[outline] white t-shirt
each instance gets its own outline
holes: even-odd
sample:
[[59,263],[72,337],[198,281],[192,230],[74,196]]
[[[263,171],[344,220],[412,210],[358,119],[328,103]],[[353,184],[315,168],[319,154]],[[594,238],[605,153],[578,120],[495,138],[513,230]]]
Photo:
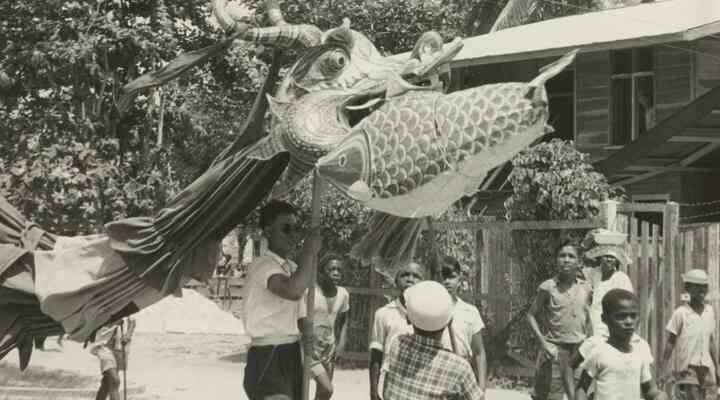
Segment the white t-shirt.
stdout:
[[[457,348],[456,354],[457,354],[467,359],[472,357],[472,350],[471,345],[472,337],[484,328],[484,323],[477,308],[474,306],[465,302],[458,298],[453,311],[453,315],[452,326],[454,333],[455,340]],[[446,328],[442,339],[444,347],[452,351],[452,345],[448,331]]]
[[705,304],[702,315],[698,315],[687,303],[677,308],[672,315],[666,327],[667,331],[677,336],[675,348],[676,366],[676,371],[679,372],[686,370],[689,365],[705,366],[709,368],[709,376],[714,376],[715,368],[709,351],[710,339],[714,331],[715,321],[714,311],[711,305]]
[[414,332],[412,325],[407,321],[407,311],[398,298],[377,310],[374,319],[373,328],[369,348],[385,352],[391,338],[399,334]]
[[293,262],[268,251],[265,255],[257,258],[248,268],[244,294],[244,316],[243,320],[246,332],[251,338],[254,344],[260,345],[281,344],[290,343],[299,339],[298,319],[306,316],[305,295],[298,301],[291,301],[276,295],[268,289],[268,279],[275,274],[279,274],[290,277],[297,269],[297,265]]
[[604,281],[601,278],[601,273],[600,268],[591,268],[587,274],[592,286],[593,293],[592,298],[592,303],[590,309],[590,315],[593,331],[593,335],[609,335],[608,329],[605,323],[602,322],[602,299],[606,293],[613,289],[624,289],[633,292],[632,282],[626,273],[621,271],[617,271],[608,279]]
[[338,314],[349,311],[349,293],[344,287],[337,286],[337,294],[333,297],[325,297],[320,287],[315,288],[314,318],[313,323],[316,328],[314,332],[318,335],[326,335],[319,340],[330,340],[335,341],[333,336],[335,324]]
[[641,384],[650,381],[652,377],[651,365],[653,361],[652,353],[645,339],[631,341],[632,352],[626,353],[620,351],[606,342],[597,343],[592,349],[590,355],[583,363],[581,367],[595,380],[595,400],[617,400],[638,399],[642,398]]

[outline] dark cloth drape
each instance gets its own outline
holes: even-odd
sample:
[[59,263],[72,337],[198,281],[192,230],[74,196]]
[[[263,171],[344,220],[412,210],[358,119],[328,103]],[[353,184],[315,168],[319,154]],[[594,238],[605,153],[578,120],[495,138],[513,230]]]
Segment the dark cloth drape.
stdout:
[[[141,217],[125,219],[107,224],[106,229],[113,248],[123,259],[129,268],[151,286],[165,294],[174,293],[181,289],[182,278],[187,275],[202,279],[189,269],[197,268],[197,264],[191,265],[189,256],[198,244],[211,240],[219,240],[231,231],[233,227],[248,215],[267,196],[287,164],[289,155],[283,154],[266,161],[247,159],[240,155],[228,158],[216,164],[181,193],[154,218]],[[198,272],[211,272],[215,265],[208,265],[207,270]]]
[[268,160],[247,159],[244,155],[249,147],[265,135],[263,127],[264,118],[268,105],[267,94],[271,92],[277,80],[281,61],[281,51],[275,50],[270,68],[246,121],[235,141],[218,155],[210,169],[179,194],[153,218],[130,218],[110,223],[105,226],[113,248],[123,259],[131,270],[151,286],[165,294],[180,292],[183,277],[190,276],[204,280],[204,274],[211,274],[216,265],[207,265],[203,268],[189,261],[194,250],[209,240],[219,240],[226,235],[253,210],[268,194],[288,164],[289,154],[282,154]]
[[32,291],[33,274],[31,253],[34,249],[51,250],[55,243],[55,236],[43,230],[28,220],[2,196],[0,196],[0,286],[0,336],[0,359],[17,346],[19,350],[20,366],[24,371],[28,364],[33,350],[33,337],[54,335],[64,333],[61,324],[41,312],[39,301]]

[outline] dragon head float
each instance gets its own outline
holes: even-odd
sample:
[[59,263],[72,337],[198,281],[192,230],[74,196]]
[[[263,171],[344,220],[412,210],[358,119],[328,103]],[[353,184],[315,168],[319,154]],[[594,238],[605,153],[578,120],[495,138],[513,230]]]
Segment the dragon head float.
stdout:
[[233,36],[261,44],[284,48],[305,48],[304,52],[286,74],[274,96],[268,96],[269,106],[272,115],[270,134],[257,143],[247,154],[248,158],[268,159],[281,152],[289,152],[291,156],[286,172],[273,190],[273,196],[282,197],[314,168],[316,161],[338,145],[352,131],[353,127],[365,118],[387,98],[398,94],[421,83],[429,85],[422,90],[442,90],[441,74],[449,73],[449,62],[463,47],[459,37],[446,45],[438,33],[430,31],[420,37],[409,57],[383,56],[366,36],[350,27],[350,20],[345,18],[341,26],[322,32],[313,25],[290,25],[285,23],[275,1],[267,2],[269,18],[276,26],[262,28],[240,29],[246,26],[227,12],[225,0],[216,0],[213,5],[217,19],[227,32],[235,32]]

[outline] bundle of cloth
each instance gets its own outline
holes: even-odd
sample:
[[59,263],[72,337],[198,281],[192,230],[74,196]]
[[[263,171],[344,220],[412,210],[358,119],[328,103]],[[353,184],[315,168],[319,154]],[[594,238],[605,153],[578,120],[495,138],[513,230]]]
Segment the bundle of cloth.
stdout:
[[[138,311],[169,295],[180,295],[182,286],[191,279],[206,281],[211,275],[221,255],[221,240],[239,220],[245,217],[270,190],[287,163],[287,158],[282,156],[265,161],[252,160],[236,155],[220,161],[183,191],[155,216],[122,219],[105,225],[105,233],[72,237],[55,235],[44,230],[26,218],[4,198],[0,197],[0,360],[16,347],[19,351],[21,369],[27,368],[33,349],[33,337],[67,334],[71,340],[81,341],[89,340],[98,328]],[[256,190],[243,191],[249,186]]]

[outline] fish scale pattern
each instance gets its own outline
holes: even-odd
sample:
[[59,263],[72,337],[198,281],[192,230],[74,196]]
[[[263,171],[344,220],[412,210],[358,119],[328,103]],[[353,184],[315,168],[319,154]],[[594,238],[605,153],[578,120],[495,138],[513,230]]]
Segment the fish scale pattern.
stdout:
[[448,163],[455,165],[488,148],[496,145],[523,131],[543,118],[543,107],[534,107],[525,96],[529,89],[526,83],[503,83],[483,86],[475,89],[455,92],[440,99],[436,109],[436,117],[438,130],[445,139]]
[[367,136],[372,163],[371,169],[374,173],[369,179],[370,186],[375,195],[384,198],[405,194],[430,180],[449,167],[443,157],[442,143],[438,140],[434,117],[436,100],[444,95],[440,93],[420,91],[392,99],[364,120],[362,128]]
[[526,83],[501,83],[457,92],[447,95],[435,92],[418,91],[391,100],[363,121],[362,128],[367,136],[372,163],[371,167],[370,188],[377,197],[386,198],[405,194],[435,178],[440,173],[459,166],[464,160],[521,132],[547,115],[547,107],[534,107],[525,96],[529,89]]

